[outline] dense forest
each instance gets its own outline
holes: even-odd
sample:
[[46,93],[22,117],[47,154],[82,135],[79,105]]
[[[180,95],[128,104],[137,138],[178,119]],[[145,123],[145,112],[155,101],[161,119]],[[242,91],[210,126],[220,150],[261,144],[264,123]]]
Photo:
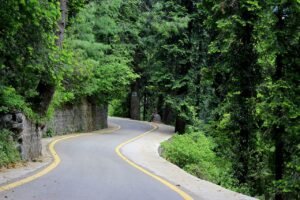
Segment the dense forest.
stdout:
[[[300,199],[300,122],[299,70],[300,4],[298,0],[163,0],[0,0],[0,114],[20,111],[33,121],[42,124],[52,116],[55,109],[65,103],[75,103],[84,96],[100,104],[110,104],[110,115],[127,117],[149,121],[152,113],[160,113],[163,122],[174,125],[177,133],[170,141],[163,143],[163,155],[167,159],[194,175],[221,185],[227,188],[263,199]],[[6,129],[0,129],[0,167],[20,160],[17,151],[14,147],[13,132]]]

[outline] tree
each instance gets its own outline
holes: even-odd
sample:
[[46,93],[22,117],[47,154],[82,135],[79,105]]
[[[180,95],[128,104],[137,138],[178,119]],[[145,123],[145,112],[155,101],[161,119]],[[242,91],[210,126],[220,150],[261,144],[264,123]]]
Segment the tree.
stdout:
[[295,1],[287,1],[283,2],[273,1],[268,1],[257,25],[257,51],[259,54],[259,62],[263,69],[263,83],[259,86],[258,101],[256,108],[259,119],[262,120],[260,129],[261,133],[264,137],[266,143],[270,144],[271,149],[269,154],[271,158],[270,167],[275,185],[270,186],[275,195],[274,199],[278,200],[285,199],[297,199],[300,195],[295,191],[299,190],[299,169],[295,166],[299,166],[299,158],[295,155],[300,153],[297,146],[299,143],[299,111],[299,97],[295,94],[299,93],[299,73],[297,69],[299,65],[299,61],[297,58],[299,54],[299,23],[296,22],[299,17],[299,4]]
[[15,109],[26,110],[29,115],[33,115],[32,110],[43,115],[48,106],[51,99],[47,94],[39,98],[38,96],[43,94],[41,92],[53,93],[53,88],[59,79],[60,75],[59,70],[62,66],[59,51],[55,45],[55,32],[59,15],[58,5],[54,2],[42,1],[4,1],[0,9],[2,20],[1,19],[0,46],[1,55],[0,62],[1,83],[1,95],[3,99],[9,99],[11,94],[14,97],[18,96],[22,104],[10,104],[9,101],[1,101],[1,112],[8,112]]
[[73,61],[69,67],[69,70],[73,73],[64,81],[65,90],[71,92],[74,100],[78,99],[82,97],[88,97],[94,100],[99,104],[106,104],[110,101],[116,98],[120,98],[127,90],[127,86],[137,77],[132,71],[129,65],[131,58],[126,45],[120,41],[121,37],[120,38],[121,28],[117,25],[118,15],[118,10],[121,3],[117,1],[108,1],[110,2],[89,3],[82,11],[78,13],[76,21],[70,31],[67,41],[68,49],[73,51]]

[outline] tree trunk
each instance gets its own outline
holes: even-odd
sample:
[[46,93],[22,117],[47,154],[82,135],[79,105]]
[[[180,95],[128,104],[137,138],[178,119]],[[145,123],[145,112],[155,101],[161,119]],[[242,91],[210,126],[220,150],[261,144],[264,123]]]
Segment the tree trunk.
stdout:
[[[55,90],[55,83],[52,82],[47,79],[48,75],[42,75],[42,77],[37,87],[37,89],[38,95],[32,100],[34,103],[34,110],[42,116],[44,116],[47,112],[49,106],[52,100]],[[57,34],[58,38],[56,42],[56,45],[61,48],[62,48],[62,46],[64,35],[65,28],[66,24],[67,14],[67,0],[60,0],[60,4],[61,18],[58,23],[58,30],[56,34]]]
[[[275,157],[274,161],[275,167],[275,180],[277,181],[282,180],[284,171],[284,144],[283,140],[282,135],[284,131],[284,127],[282,126],[278,126],[280,127],[274,127],[273,131],[275,143],[275,151],[274,155]],[[275,195],[275,200],[282,200],[284,199],[282,194],[281,192],[277,192]]]
[[[284,133],[285,128],[281,125],[274,127],[272,131],[272,134],[274,138],[275,147],[275,151],[274,155],[275,157],[274,161],[275,169],[275,180],[278,181],[282,180],[284,172],[284,142],[282,137]],[[273,81],[275,82],[283,78],[284,72],[283,55],[279,54],[276,58],[276,68],[275,73],[273,77]],[[276,24],[276,26],[278,30],[282,30],[285,28],[283,18],[283,11],[280,7],[276,15],[278,20]],[[282,200],[285,198],[284,197],[281,191],[275,193],[275,200]],[[278,108],[276,119],[281,119],[283,114],[281,110],[283,108]],[[285,38],[281,37],[281,35],[278,35],[277,39],[279,43],[284,43]]]
[[164,100],[163,95],[159,95],[158,98],[156,108],[157,113],[162,117],[162,121],[165,121],[163,120],[164,110]]
[[[236,174],[238,178],[240,183],[250,182],[251,177],[249,175],[249,165],[251,161],[251,152],[250,149],[254,148],[250,140],[254,137],[253,133],[255,132],[254,127],[254,118],[252,113],[253,105],[248,100],[255,96],[255,90],[256,86],[259,76],[255,72],[258,67],[256,64],[257,57],[252,40],[253,26],[251,23],[246,23],[246,25],[240,28],[240,33],[239,31],[238,36],[241,40],[241,54],[238,59],[237,69],[236,74],[239,81],[239,85],[238,89],[240,94],[237,98],[237,103],[238,107],[236,108],[237,112],[235,118],[238,124],[239,130],[237,137],[239,143],[237,155],[238,162],[236,166]],[[247,10],[244,10],[241,16],[244,21],[252,21],[256,19],[256,15]]]
[[[275,156],[274,162],[275,166],[275,180],[278,181],[282,180],[284,171],[284,145],[283,136],[285,128],[281,125],[277,126],[277,124],[272,130],[272,135],[274,136],[275,150],[274,156]],[[283,76],[283,69],[284,67],[282,61],[282,55],[278,55],[276,59],[276,69],[273,80],[276,81],[280,80]],[[283,200],[284,198],[282,193],[278,191],[275,195],[275,200]],[[282,110],[281,106],[280,108],[279,106],[277,113],[278,113],[276,117],[279,119],[283,117]]]
[[68,0],[60,0],[60,4],[61,18],[58,23],[58,29],[57,34],[58,38],[56,42],[57,46],[59,46],[61,49],[62,47],[64,36],[64,35],[67,19],[67,4]]
[[143,120],[146,121],[147,121],[147,111],[148,107],[147,104],[148,104],[147,99],[147,94],[148,93],[144,92],[143,101]]
[[185,130],[186,124],[185,120],[184,120],[178,116],[176,117],[175,128],[175,132],[179,133],[177,134],[181,134],[185,133]]
[[130,105],[130,118],[136,120],[140,120],[140,105],[139,90],[139,86],[138,79],[132,86],[131,90]]
[[166,123],[167,124],[173,124],[173,123],[175,120],[174,113],[170,107],[171,106],[166,105],[162,110],[162,122]]
[[45,116],[46,114],[53,97],[55,91],[55,87],[54,84],[49,83],[45,78],[42,78],[39,83],[37,89],[38,95],[32,99],[32,101],[34,105],[34,110],[41,116]]

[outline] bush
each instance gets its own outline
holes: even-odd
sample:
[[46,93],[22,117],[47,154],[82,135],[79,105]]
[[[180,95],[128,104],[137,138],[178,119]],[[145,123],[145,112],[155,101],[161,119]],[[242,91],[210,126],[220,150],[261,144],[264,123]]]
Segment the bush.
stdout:
[[20,161],[20,155],[16,147],[15,143],[12,138],[12,132],[9,131],[5,129],[1,130],[0,131],[0,167],[7,166],[10,164]]
[[231,176],[231,170],[230,163],[223,159],[218,157],[214,151],[214,143],[211,139],[207,137],[201,132],[194,132],[190,133],[187,133],[183,135],[177,135],[173,136],[171,140],[162,143],[163,153],[161,155],[171,162],[182,168],[186,171],[198,177],[227,187],[232,188],[234,184],[234,181]]
[[48,128],[45,135],[43,136],[46,137],[53,137],[55,134],[53,129],[52,128]]
[[111,116],[124,117],[128,117],[127,114],[129,112],[127,108],[122,105],[126,104],[126,102],[123,102],[127,100],[125,99],[124,101],[117,99],[113,100],[112,100],[109,105],[108,111],[108,115]]

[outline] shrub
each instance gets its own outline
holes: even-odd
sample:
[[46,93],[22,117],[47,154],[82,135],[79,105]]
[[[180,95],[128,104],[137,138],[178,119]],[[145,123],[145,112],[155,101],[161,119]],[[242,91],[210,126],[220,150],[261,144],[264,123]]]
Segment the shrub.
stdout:
[[162,143],[163,153],[161,155],[171,162],[182,168],[186,171],[202,179],[208,180],[221,185],[225,185],[228,187],[230,187],[234,181],[232,179],[229,174],[231,169],[230,164],[225,160],[217,156],[215,152],[213,151],[214,147],[214,143],[211,139],[207,137],[201,132],[194,132],[190,133],[187,133],[183,135],[176,135],[170,140]]
[[12,138],[12,132],[9,131],[5,129],[1,129],[3,130],[0,130],[0,167],[7,166],[10,164],[15,163],[18,161],[20,161],[20,155],[16,147],[15,143]]
[[46,137],[53,137],[55,134],[53,129],[52,128],[48,128],[45,135],[43,136]]
[[114,99],[116,100],[112,100],[109,105],[108,111],[108,115],[110,116],[127,117],[127,113],[130,111],[122,105],[127,103],[123,101],[118,99]]

